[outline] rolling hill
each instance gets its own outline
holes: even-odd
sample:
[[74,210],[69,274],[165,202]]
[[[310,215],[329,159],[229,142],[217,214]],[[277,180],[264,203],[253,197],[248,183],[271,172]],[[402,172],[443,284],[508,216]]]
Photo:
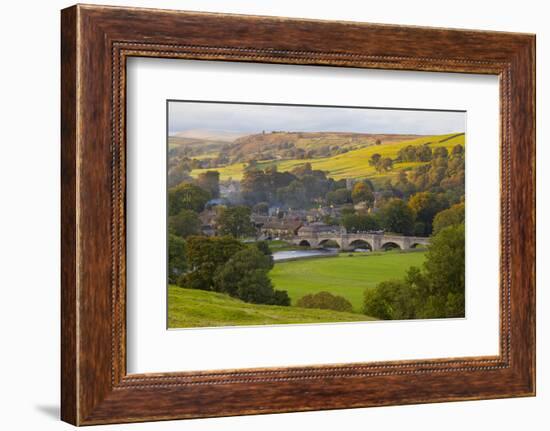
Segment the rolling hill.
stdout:
[[[263,168],[275,165],[279,171],[288,171],[307,162],[311,163],[313,169],[326,171],[330,177],[337,179],[346,178],[369,178],[376,179],[392,177],[397,174],[400,170],[413,168],[422,164],[421,162],[395,163],[393,171],[386,173],[378,173],[375,168],[369,165],[368,161],[373,154],[378,153],[383,157],[389,157],[393,159],[397,156],[399,150],[409,145],[418,145],[427,144],[434,148],[443,146],[450,150],[454,146],[458,144],[465,145],[465,136],[462,132],[443,135],[418,137],[395,142],[387,142],[380,145],[370,145],[330,157],[281,160],[275,159],[258,162],[258,167]],[[229,179],[240,180],[246,166],[246,163],[235,163],[227,166],[215,168],[220,174],[220,179],[225,180]],[[190,174],[195,177],[200,173],[210,169],[195,169]]]

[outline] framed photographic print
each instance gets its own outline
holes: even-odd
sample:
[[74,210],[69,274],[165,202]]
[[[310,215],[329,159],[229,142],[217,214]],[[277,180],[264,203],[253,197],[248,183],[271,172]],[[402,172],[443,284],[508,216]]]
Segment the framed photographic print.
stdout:
[[527,396],[535,394],[535,91],[534,35],[79,5],[62,12],[62,420],[81,425]]

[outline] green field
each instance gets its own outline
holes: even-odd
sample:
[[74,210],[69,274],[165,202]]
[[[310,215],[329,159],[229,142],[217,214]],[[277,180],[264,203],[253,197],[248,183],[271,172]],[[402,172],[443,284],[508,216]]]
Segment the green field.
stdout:
[[246,303],[223,294],[199,290],[187,289],[175,286],[168,286],[168,328],[175,328],[229,326],[252,325],[267,325],[297,323],[316,323],[361,321],[376,320],[362,314],[292,307],[261,305]]
[[[458,144],[465,145],[465,135],[448,134],[448,135],[429,136],[416,139],[379,145],[373,145],[331,157],[324,158],[281,160],[267,161],[258,163],[258,168],[264,168],[269,166],[276,165],[279,171],[288,171],[307,162],[311,163],[313,169],[327,171],[329,176],[336,179],[349,178],[390,178],[396,175],[400,170],[414,168],[424,163],[419,162],[395,163],[392,171],[388,173],[378,173],[368,162],[371,156],[376,153],[384,157],[396,158],[399,150],[409,145],[417,145],[428,144],[433,147],[445,147],[450,150],[454,146]],[[238,163],[214,169],[220,173],[220,180],[230,179],[241,180],[246,163]],[[212,169],[195,169],[190,174],[195,177],[200,173]]]
[[374,320],[373,318],[360,314],[361,310],[364,290],[375,285],[381,281],[403,277],[410,266],[419,266],[423,264],[425,252],[386,252],[373,254],[354,254],[352,258],[345,254],[329,258],[315,258],[277,263],[270,274],[276,288],[287,290],[293,304],[304,295],[324,291],[343,296],[351,302],[355,312],[351,313],[305,308],[250,304],[220,293],[169,286],[168,295],[168,328],[202,327],[302,323],[344,322]]
[[424,260],[425,252],[386,252],[378,254],[354,254],[352,258],[345,254],[341,254],[337,257],[316,259],[315,258],[276,263],[270,275],[276,289],[287,290],[293,304],[304,295],[324,291],[345,297],[351,302],[356,312],[360,312],[362,305],[364,289],[376,286],[379,282],[390,279],[399,279],[403,277],[410,266],[421,266]]

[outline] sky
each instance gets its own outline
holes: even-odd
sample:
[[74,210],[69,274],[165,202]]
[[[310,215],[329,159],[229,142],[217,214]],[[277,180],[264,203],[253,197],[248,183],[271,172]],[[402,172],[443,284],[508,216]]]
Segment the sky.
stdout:
[[282,131],[305,132],[340,132],[432,135],[465,131],[466,113],[462,111],[437,111],[390,109],[362,108],[320,107],[293,105],[288,106],[223,103],[211,103],[170,101],[168,109],[169,121],[168,126],[169,134],[191,130],[211,130],[249,134],[275,130]]

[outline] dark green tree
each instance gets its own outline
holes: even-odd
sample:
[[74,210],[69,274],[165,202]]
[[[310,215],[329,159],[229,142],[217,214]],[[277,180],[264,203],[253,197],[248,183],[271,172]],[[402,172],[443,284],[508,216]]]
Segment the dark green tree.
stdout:
[[180,237],[169,233],[168,238],[168,279],[169,283],[176,283],[178,279],[187,269],[185,246],[185,241]]
[[369,288],[365,290],[364,295],[363,311],[366,315],[385,320],[397,320],[412,319],[416,318],[416,297],[409,284],[401,280],[390,280],[379,283],[375,288]]
[[392,198],[381,207],[378,213],[381,226],[387,231],[409,235],[413,233],[415,219],[414,214],[410,207],[402,200],[397,198]]
[[197,213],[191,210],[183,209],[175,215],[168,217],[168,226],[171,233],[180,237],[185,238],[192,235],[196,235],[200,232],[201,223]]
[[193,184],[184,183],[172,188],[168,190],[168,211],[169,215],[176,215],[183,209],[199,212],[203,211],[205,204],[212,198],[209,192]]
[[347,214],[342,217],[342,225],[346,230],[346,231],[351,233],[356,232],[375,230],[380,229],[376,218],[371,215],[367,214]]
[[245,247],[241,242],[231,237],[221,237],[189,236],[186,242],[186,252],[187,264],[190,271],[178,279],[178,285],[189,288],[205,290],[211,290],[213,285],[213,277],[217,270],[233,256]]
[[465,232],[464,223],[443,228],[438,234],[432,237],[424,265],[426,275],[431,287],[431,292],[442,304],[435,314],[441,317],[464,317],[465,263]]
[[267,242],[268,241],[258,241],[254,243],[260,252],[267,256],[272,256],[272,252]]
[[328,204],[335,205],[342,205],[352,203],[351,191],[344,188],[339,188],[326,194],[326,199]]
[[268,271],[272,268],[273,264],[271,256],[263,253],[255,245],[244,249],[238,252],[227,261],[217,272],[214,278],[214,289],[218,291],[251,303],[264,304],[289,305],[290,301],[288,297],[280,293],[276,295],[271,281],[268,275]]
[[196,180],[196,185],[205,190],[209,192],[212,198],[218,198],[220,190],[219,187],[219,179],[220,175],[218,171],[207,171],[199,174]]
[[293,180],[288,186],[277,189],[277,196],[278,200],[292,208],[299,208],[303,206],[306,201],[306,189],[302,183],[298,180]]
[[221,208],[217,216],[216,221],[219,233],[223,235],[230,235],[236,238],[246,237],[255,234],[255,229],[251,219],[251,211],[249,207],[245,206],[236,206],[232,207]]

